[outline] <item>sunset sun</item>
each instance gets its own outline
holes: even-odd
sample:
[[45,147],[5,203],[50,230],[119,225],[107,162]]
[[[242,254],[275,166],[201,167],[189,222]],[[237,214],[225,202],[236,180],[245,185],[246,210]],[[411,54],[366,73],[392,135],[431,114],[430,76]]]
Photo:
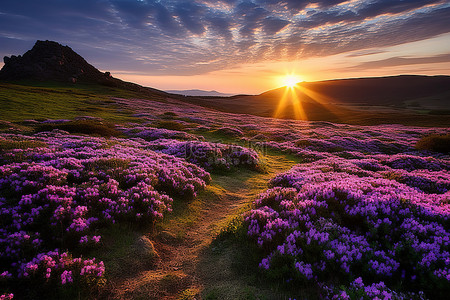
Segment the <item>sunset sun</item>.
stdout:
[[292,88],[297,85],[297,83],[303,81],[298,75],[294,75],[290,74],[291,75],[286,75],[280,79],[280,82],[282,86],[286,86],[287,87]]

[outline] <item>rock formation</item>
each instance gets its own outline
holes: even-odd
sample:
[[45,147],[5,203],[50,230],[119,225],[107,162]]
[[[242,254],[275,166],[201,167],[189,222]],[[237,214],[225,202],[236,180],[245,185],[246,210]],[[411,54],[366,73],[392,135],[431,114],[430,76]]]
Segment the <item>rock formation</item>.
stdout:
[[71,48],[52,41],[37,41],[32,49],[28,51],[22,56],[18,56],[4,57],[4,65],[0,72],[0,79],[7,80],[18,80],[27,79],[43,81],[47,80],[76,82],[78,81],[87,82],[104,83],[112,79],[109,72],[103,73],[90,64],[82,57],[72,50]]

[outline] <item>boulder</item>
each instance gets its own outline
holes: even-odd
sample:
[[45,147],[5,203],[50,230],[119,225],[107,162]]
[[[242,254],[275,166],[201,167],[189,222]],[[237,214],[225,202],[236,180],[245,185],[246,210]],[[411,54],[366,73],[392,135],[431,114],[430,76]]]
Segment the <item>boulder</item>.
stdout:
[[159,256],[156,249],[155,248],[153,243],[149,238],[144,235],[142,235],[137,239],[132,248],[132,252],[130,253],[134,259],[139,260],[140,264],[147,265],[147,266],[152,265],[159,260]]

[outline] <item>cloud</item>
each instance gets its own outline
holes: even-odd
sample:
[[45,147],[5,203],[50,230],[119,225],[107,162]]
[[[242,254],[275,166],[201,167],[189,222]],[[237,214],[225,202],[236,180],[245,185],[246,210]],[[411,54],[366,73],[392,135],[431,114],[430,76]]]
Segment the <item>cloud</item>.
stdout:
[[120,20],[124,21],[128,25],[133,27],[140,28],[144,27],[147,21],[149,21],[150,16],[155,12],[155,8],[153,3],[148,3],[145,1],[131,1],[117,0],[113,0],[109,3],[116,11],[116,15]]
[[381,54],[386,52],[386,50],[376,49],[369,49],[365,50],[360,50],[356,52],[348,54],[347,57],[359,57],[371,55],[377,54]]
[[442,54],[433,56],[425,57],[393,57],[385,59],[361,63],[355,66],[347,68],[347,70],[362,70],[375,69],[389,67],[393,67],[409,65],[426,64],[442,63],[446,63],[450,62],[450,53],[445,53],[447,54]]
[[288,60],[335,54],[351,51],[361,51],[425,39],[450,31],[450,1],[426,0],[358,0],[354,1],[340,0],[319,0],[313,1],[291,0],[74,0],[3,0],[0,9],[0,41],[6,41],[8,47],[1,45],[4,55],[21,54],[24,44],[32,45],[35,40],[56,40],[77,49],[92,63],[102,68],[138,72],[155,75],[162,74],[198,74],[249,62],[261,62],[265,60]]
[[184,26],[191,32],[195,34],[200,35],[204,33],[206,29],[202,23],[203,16],[205,15],[205,9],[203,6],[199,5],[194,2],[190,2],[186,1],[177,5],[175,8],[175,13],[181,20]]
[[289,21],[273,17],[268,17],[263,20],[262,21],[262,25],[263,29],[266,34],[272,35],[277,33],[291,23]]
[[440,3],[444,1],[440,0],[387,0],[378,0],[367,3],[368,4],[358,11],[358,15],[362,16],[364,18],[372,17],[384,14],[397,14],[415,9],[420,8],[427,5]]
[[232,34],[230,28],[231,28],[231,24],[228,18],[219,14],[208,16],[207,15],[206,19],[209,24],[209,26],[211,30],[227,40],[231,40],[232,38]]
[[268,5],[281,7],[279,6],[285,6],[290,10],[294,11],[296,13],[304,9],[309,5],[314,4],[318,6],[320,8],[326,8],[334,6],[341,3],[347,2],[349,0],[317,0],[313,1],[295,0],[256,0],[256,3],[263,6]]

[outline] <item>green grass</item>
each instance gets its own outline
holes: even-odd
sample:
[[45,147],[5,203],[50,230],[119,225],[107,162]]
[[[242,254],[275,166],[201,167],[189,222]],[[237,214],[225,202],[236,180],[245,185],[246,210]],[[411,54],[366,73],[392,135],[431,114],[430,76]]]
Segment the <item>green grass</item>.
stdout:
[[[168,233],[175,244],[183,241],[185,236],[199,224],[203,222],[213,222],[207,227],[211,237],[215,237],[211,245],[207,246],[200,256],[199,272],[204,288],[201,292],[202,299],[270,299],[286,293],[279,288],[270,286],[264,278],[259,275],[257,250],[255,252],[255,246],[248,241],[242,222],[242,213],[249,210],[254,199],[267,188],[267,181],[275,174],[287,170],[293,165],[301,161],[296,157],[271,150],[262,157],[268,167],[267,172],[263,173],[240,168],[226,174],[212,173],[212,183],[194,199],[190,201],[182,201],[175,199],[172,213],[167,215],[162,222],[157,225],[157,232],[164,232],[165,237]],[[191,294],[179,294],[179,298],[186,296],[188,300]],[[207,138],[213,140],[218,137],[213,134]],[[214,219],[214,214],[218,214],[224,217]]]
[[143,228],[137,228],[130,224],[121,224],[119,225],[115,225],[108,228],[101,229],[98,233],[102,236],[101,243],[102,243],[101,247],[90,252],[89,256],[95,257],[99,260],[104,262],[107,270],[106,277],[108,281],[114,281],[120,278],[126,278],[134,275],[138,272],[152,265],[153,261],[152,260],[151,253],[146,253],[136,248],[137,242],[146,230]]
[[182,131],[184,130],[184,125],[181,124],[175,121],[167,120],[160,120],[156,122],[155,121],[154,126],[158,128],[162,128],[171,130]]
[[141,98],[159,101],[164,101],[158,94],[153,97],[126,90],[98,85],[84,84],[71,84],[44,82],[24,82],[12,83],[0,82],[0,119],[15,122],[30,119],[44,120],[47,119],[72,119],[79,116],[86,116],[99,117],[106,120],[120,123],[130,121],[135,121],[138,119],[132,117],[132,112],[119,107],[112,98]]
[[[286,294],[281,288],[271,286],[267,280],[261,276],[258,267],[258,251],[255,246],[248,241],[245,228],[242,224],[242,213],[249,210],[254,199],[267,188],[267,181],[275,174],[287,170],[293,165],[299,162],[300,159],[271,151],[273,153],[267,153],[263,158],[268,166],[268,173],[261,173],[245,170],[240,170],[225,176],[213,174],[213,178],[211,187],[217,191],[216,195],[220,201],[228,197],[228,201],[232,200],[234,207],[225,217],[211,226],[211,230],[215,233],[216,237],[200,258],[199,268],[202,272],[205,288],[202,292],[203,299],[273,299]],[[198,195],[200,199],[209,195],[205,193]],[[214,199],[210,205],[214,210]],[[206,201],[213,198],[207,197]]]
[[[162,222],[157,224],[158,231],[163,231],[167,232],[172,235],[175,240],[180,240],[184,238],[186,234],[193,225],[198,221],[201,214],[201,210],[205,207],[206,203],[203,198],[197,197],[189,201],[182,200],[178,199],[174,199],[173,210],[171,214],[165,216]],[[207,190],[200,193],[201,194],[208,194],[210,189],[208,186]]]
[[34,148],[43,147],[47,147],[47,144],[43,142],[39,141],[29,140],[0,140],[0,152],[1,150],[22,149]]

